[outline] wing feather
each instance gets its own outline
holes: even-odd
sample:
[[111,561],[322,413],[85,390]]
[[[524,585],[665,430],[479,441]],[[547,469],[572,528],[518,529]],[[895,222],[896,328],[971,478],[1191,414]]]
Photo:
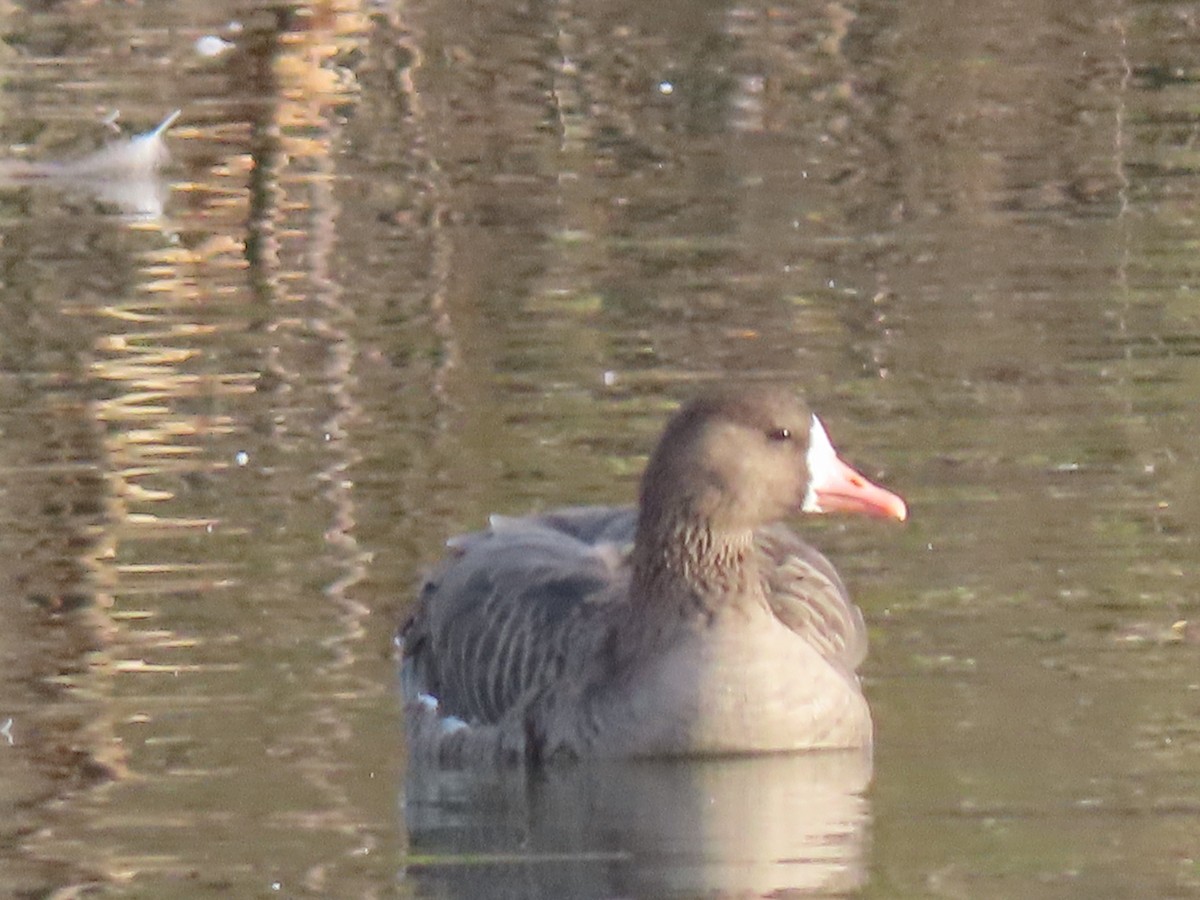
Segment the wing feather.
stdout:
[[770,606],[779,620],[803,637],[829,661],[840,665],[850,672],[856,670],[866,656],[867,646],[866,626],[861,611],[852,601],[843,583],[830,562],[818,551],[803,541],[784,526],[770,526],[755,533]]
[[627,560],[635,516],[630,509],[590,507],[564,510],[529,518],[492,517],[489,529],[451,539],[452,556],[425,582],[416,610],[403,632],[403,679],[409,696],[429,695],[438,701],[440,714],[478,723],[493,724],[525,699],[561,677],[565,661],[576,654],[570,649],[590,631],[581,624],[624,598],[628,581]]

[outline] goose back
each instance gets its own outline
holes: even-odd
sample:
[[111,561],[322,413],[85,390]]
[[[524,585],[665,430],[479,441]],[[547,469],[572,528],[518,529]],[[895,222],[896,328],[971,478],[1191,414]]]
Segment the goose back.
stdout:
[[582,643],[595,642],[627,595],[629,572],[626,562],[633,535],[635,515],[632,509],[587,507],[559,510],[540,516],[515,518],[492,516],[490,528],[454,538],[448,543],[451,555],[422,585],[417,610],[403,632],[403,679],[406,695],[436,698],[441,714],[472,723],[495,724],[523,700],[564,677],[567,662],[583,653]]
[[[629,556],[636,527],[636,511],[631,508],[585,507],[562,509],[531,517],[492,517],[489,528],[450,539],[450,556],[425,580],[416,611],[403,632],[403,684],[410,702],[436,700],[438,716],[455,727],[423,730],[426,742],[452,738],[451,746],[464,744],[461,730],[500,726],[509,718],[507,735],[494,728],[485,736],[519,756],[534,751],[524,743],[556,732],[556,742],[595,741],[596,722],[580,709],[578,719],[588,733],[564,733],[562,703],[546,702],[547,693],[579,699],[597,694],[582,682],[612,670],[611,661],[604,658],[614,632],[629,620]],[[850,691],[857,693],[857,668],[866,653],[866,625],[829,560],[783,525],[772,525],[755,531],[755,546],[769,614],[839,673]],[[444,759],[446,747],[419,748]],[[629,745],[635,738],[623,733],[620,740]]]

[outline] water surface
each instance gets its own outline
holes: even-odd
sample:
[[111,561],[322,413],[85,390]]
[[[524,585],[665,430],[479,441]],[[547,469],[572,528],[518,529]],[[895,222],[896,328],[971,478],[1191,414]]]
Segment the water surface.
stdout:
[[[1200,308],[1196,296],[1198,29],[1186,3],[984,4],[726,5],[690,1],[654,5],[529,3],[15,7],[3,22],[0,132],[10,165],[79,159],[110,140],[152,127],[175,108],[170,167],[120,192],[107,180],[16,179],[0,188],[0,577],[4,578],[0,729],[0,891],[28,896],[89,891],[110,896],[720,896],[1007,897],[1200,896],[1200,603],[1194,590],[1200,517]],[[801,523],[851,584],[872,628],[865,678],[878,729],[873,761],[761,760],[589,770],[540,778],[423,778],[407,770],[391,653],[395,626],[447,535],[479,525],[489,512],[632,500],[640,467],[669,409],[704,383],[765,380],[803,387],[847,458],[911,501],[906,526],[842,520]]]

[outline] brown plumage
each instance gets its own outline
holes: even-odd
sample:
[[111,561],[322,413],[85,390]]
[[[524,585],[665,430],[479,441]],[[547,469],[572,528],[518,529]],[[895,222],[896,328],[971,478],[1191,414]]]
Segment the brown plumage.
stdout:
[[456,765],[556,758],[706,755],[863,746],[871,743],[871,719],[855,672],[867,649],[864,621],[828,560],[777,522],[795,513],[840,510],[905,519],[904,501],[862,477],[837,458],[820,423],[796,397],[780,390],[758,388],[707,394],[684,407],[669,423],[643,475],[638,508],[572,508],[524,518],[493,517],[489,529],[450,540],[450,555],[424,584],[415,613],[403,630],[403,676],[412,753]]

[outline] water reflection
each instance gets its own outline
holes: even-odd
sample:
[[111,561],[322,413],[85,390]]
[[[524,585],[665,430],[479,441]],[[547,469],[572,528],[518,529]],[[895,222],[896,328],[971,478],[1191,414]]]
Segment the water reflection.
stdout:
[[[350,435],[354,420],[352,315],[329,276],[338,208],[331,196],[337,106],[354,90],[329,61],[364,23],[358,14],[329,12],[284,35],[274,17],[252,20],[246,55],[229,54],[221,65],[254,69],[273,89],[247,84],[244,104],[187,104],[187,91],[145,102],[162,110],[185,105],[190,126],[168,136],[179,163],[169,187],[158,176],[161,129],[66,163],[15,164],[1,171],[22,214],[10,220],[1,251],[11,279],[0,315],[12,320],[0,341],[7,374],[26,386],[27,400],[10,391],[0,410],[0,445],[8,478],[0,495],[0,565],[15,583],[5,636],[0,721],[11,715],[13,743],[0,785],[0,799],[19,798],[27,810],[3,816],[3,835],[22,864],[10,884],[8,859],[0,867],[0,893],[71,893],[140,878],[169,882],[208,879],[215,890],[235,871],[265,883],[318,885],[335,868],[385,845],[363,821],[358,782],[391,774],[384,764],[355,765],[352,788],[341,774],[363,729],[353,720],[386,693],[387,677],[363,676],[365,606],[350,596],[367,559],[357,546]],[[81,16],[33,25],[102,49],[68,63],[57,44],[37,61],[61,78],[72,63],[85,72],[65,95],[72,121],[84,120],[85,91],[102,70],[132,93],[128,80],[168,84],[157,61],[118,75],[102,62],[107,42],[133,41],[177,75],[186,63],[186,45],[169,46],[183,23],[149,18],[131,26],[102,15],[91,21]],[[258,818],[254,842],[229,841],[227,827],[235,807]],[[198,864],[190,855],[200,831],[225,848],[220,864]],[[255,783],[268,772],[277,776],[276,801],[264,804]],[[39,159],[68,158],[38,146]],[[382,822],[391,786],[379,793]]]
[[645,762],[581,765],[537,774],[410,771],[403,804],[410,835],[410,863],[406,872],[423,893],[469,898],[488,897],[602,898],[613,897],[769,896],[844,893],[860,886],[865,878],[864,848],[868,809],[863,793],[871,777],[870,754],[854,751],[688,762]]
[[[558,897],[556,876],[583,896],[844,884],[869,896],[1196,896],[1200,756],[1196,568],[1200,515],[1196,269],[1198,31],[1191,9],[1174,3],[983,4],[961,16],[934,2],[531,4],[522,2],[105,4],[67,1],[14,8],[1,27],[3,138],[36,158],[61,159],[100,109],[146,124],[181,106],[188,125],[167,135],[178,167],[160,228],[129,220],[158,202],[27,183],[2,191],[0,340],[0,604],[0,802],[0,894],[69,895],[99,884],[139,896],[387,893],[407,860],[410,889],[488,896],[481,874]],[[403,752],[386,648],[421,563],[488,513],[570,502],[626,502],[666,402],[689,393],[686,382],[739,376],[805,384],[855,456],[886,466],[914,500],[913,527],[887,538],[835,522],[814,525],[873,625],[867,687],[879,727],[868,855],[858,792],[813,801],[814,776],[687,771],[490,787],[440,780],[410,783],[413,858],[393,809]],[[219,33],[222,53],[201,57],[195,41]],[[799,828],[806,807],[837,811]]]

